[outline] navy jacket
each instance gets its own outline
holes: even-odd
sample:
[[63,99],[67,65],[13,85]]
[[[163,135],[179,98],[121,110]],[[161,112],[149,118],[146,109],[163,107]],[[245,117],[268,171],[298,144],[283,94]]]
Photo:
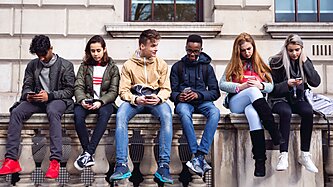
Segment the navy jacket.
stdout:
[[[191,102],[191,104],[199,104],[205,101],[213,101],[217,100],[220,96],[220,92],[218,86],[218,81],[217,81],[213,67],[210,65],[211,59],[205,52],[201,52],[197,61],[190,62],[186,54],[180,61],[175,63],[172,67],[170,76],[171,86],[172,91],[170,99],[176,104],[180,102],[178,99],[179,94],[187,87],[191,87],[191,90],[197,93],[199,97],[197,100]],[[182,68],[178,67],[182,64]],[[206,64],[206,68],[202,67]],[[178,72],[181,70],[183,72]]]

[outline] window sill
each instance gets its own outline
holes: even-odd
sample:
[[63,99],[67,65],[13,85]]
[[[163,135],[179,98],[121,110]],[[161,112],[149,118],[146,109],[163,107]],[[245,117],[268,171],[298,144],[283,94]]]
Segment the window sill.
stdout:
[[220,34],[222,29],[223,23],[195,22],[127,22],[123,23],[113,23],[105,26],[105,30],[114,38],[138,38],[141,32],[146,29],[156,29],[160,33],[163,38],[186,38],[190,34],[196,34],[200,35],[204,38],[213,38]]
[[266,32],[270,34],[272,38],[286,38],[289,34],[294,33],[298,34],[299,35],[303,38],[314,39],[332,39],[333,37],[333,23],[331,22],[313,23],[315,22],[303,23],[292,23],[288,22],[290,23],[268,23],[264,25]]

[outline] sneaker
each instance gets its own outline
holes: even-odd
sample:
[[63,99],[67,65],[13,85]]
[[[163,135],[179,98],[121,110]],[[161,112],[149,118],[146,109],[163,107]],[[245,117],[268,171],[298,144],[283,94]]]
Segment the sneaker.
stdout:
[[300,158],[299,156],[299,160],[298,162],[304,166],[308,171],[312,172],[317,173],[318,171],[317,167],[315,166],[311,159],[311,154],[308,152],[306,152],[302,151],[301,154]]
[[159,166],[157,172],[156,170],[155,177],[158,179],[162,182],[165,183],[173,184],[173,180],[170,174],[169,169],[169,165],[166,163],[163,163],[159,164]]
[[85,167],[89,167],[94,165],[95,163],[94,158],[89,153],[85,151],[86,152],[84,152],[78,157],[74,163],[75,168],[81,171],[84,170]]
[[50,161],[49,167],[45,175],[46,178],[49,178],[54,179],[58,177],[59,176],[60,164],[57,160],[54,159]]
[[186,164],[187,166],[188,167],[197,174],[202,177],[204,173],[203,166],[204,164],[203,163],[204,157],[200,155],[201,156],[195,157],[190,161],[189,160]]
[[204,158],[203,163],[203,170],[204,174],[210,170],[212,170],[212,167],[208,164],[206,160]]
[[283,171],[287,170],[288,166],[288,152],[281,152],[279,156],[279,160],[276,168],[277,171]]
[[20,172],[22,170],[18,161],[17,160],[9,159],[11,158],[6,158],[3,163],[2,166],[2,168],[0,170],[0,175],[12,174],[13,173]]
[[115,169],[114,173],[110,176],[110,181],[116,180],[120,180],[128,178],[132,176],[132,175],[127,165],[128,164],[122,163],[117,163]]

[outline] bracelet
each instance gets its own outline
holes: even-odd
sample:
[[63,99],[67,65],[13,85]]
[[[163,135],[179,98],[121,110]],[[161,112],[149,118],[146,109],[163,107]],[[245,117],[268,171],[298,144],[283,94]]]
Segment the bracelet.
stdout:
[[265,85],[261,82],[262,87],[263,86],[262,90],[266,89],[265,88]]

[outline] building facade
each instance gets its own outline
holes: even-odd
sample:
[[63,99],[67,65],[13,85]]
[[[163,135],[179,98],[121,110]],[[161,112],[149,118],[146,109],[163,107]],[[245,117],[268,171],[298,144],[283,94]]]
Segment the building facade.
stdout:
[[[159,47],[158,55],[166,60],[170,67],[185,54],[185,45],[186,37],[190,34],[199,34],[204,37],[203,50],[211,56],[218,80],[222,75],[225,67],[231,56],[233,40],[240,32],[247,32],[254,36],[259,52],[264,60],[268,61],[269,56],[273,55],[279,51],[286,36],[291,33],[298,33],[304,40],[306,52],[315,65],[322,78],[322,84],[314,91],[329,95],[333,93],[333,80],[329,78],[333,71],[333,15],[333,4],[328,0],[308,0],[304,1],[296,0],[177,0],[56,0],[0,0],[0,66],[1,70],[0,99],[1,103],[0,112],[7,112],[12,103],[19,99],[26,64],[35,56],[29,54],[29,47],[32,37],[37,34],[44,34],[49,35],[54,48],[54,52],[74,63],[76,71],[84,54],[84,48],[87,41],[92,35],[98,34],[103,36],[107,42],[108,53],[116,62],[120,68],[126,59],[130,57],[139,44],[137,38],[142,30],[150,28],[156,29],[161,33],[162,37]],[[216,103],[223,113],[229,113],[222,105],[223,96]],[[118,98],[117,103],[121,102]]]

